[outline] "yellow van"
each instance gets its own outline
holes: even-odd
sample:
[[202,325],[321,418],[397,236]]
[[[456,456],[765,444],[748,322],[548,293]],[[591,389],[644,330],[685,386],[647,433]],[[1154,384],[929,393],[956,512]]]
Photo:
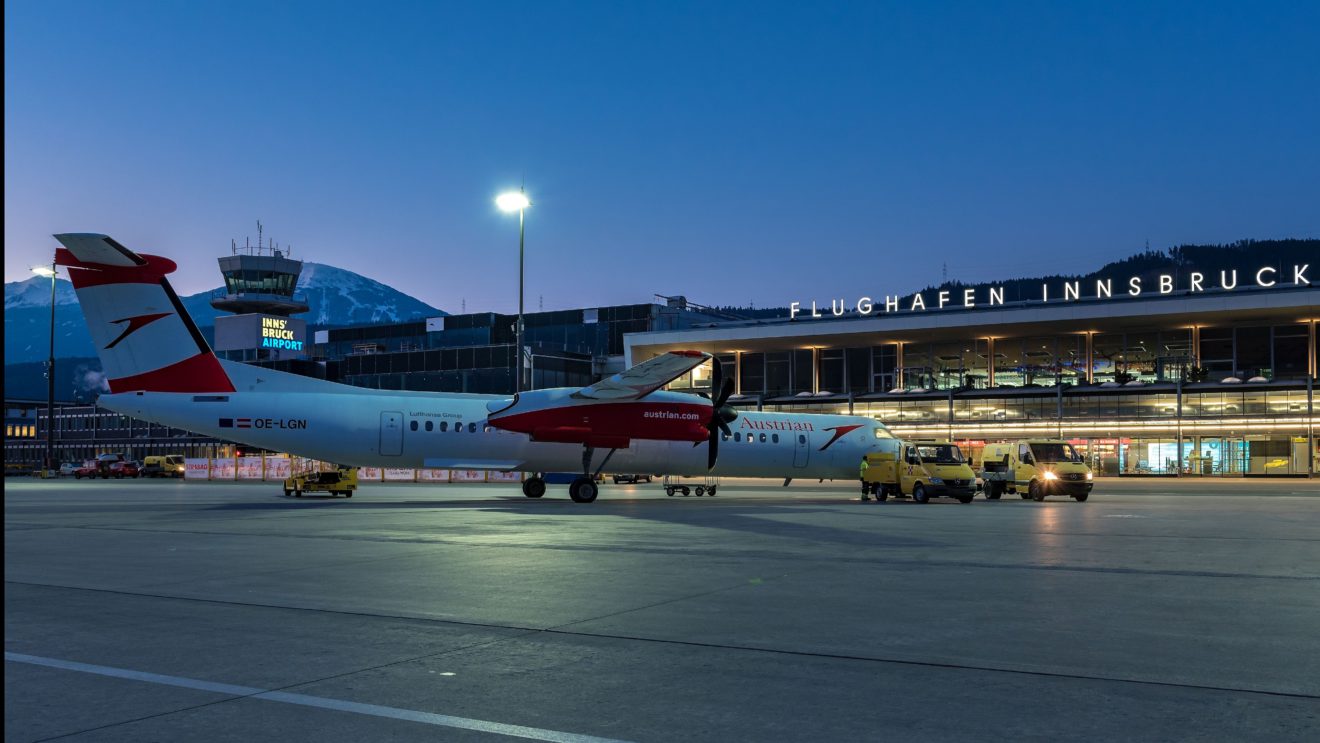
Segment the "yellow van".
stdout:
[[892,495],[896,497],[911,495],[916,503],[927,503],[931,497],[948,496],[969,504],[976,493],[976,476],[957,445],[947,441],[933,440],[929,441],[901,441],[891,450],[874,452],[867,455],[868,466],[864,482],[872,483],[871,490],[879,500],[885,500]]
[[1042,501],[1047,495],[1067,495],[1080,502],[1086,501],[1093,487],[1093,473],[1073,446],[1065,440],[1033,440],[988,444],[982,452],[982,476],[987,499],[997,500],[1006,492],[1017,492],[1023,499]]
[[185,473],[185,461],[182,455],[175,454],[171,455],[152,455],[144,458],[141,474],[144,477],[170,477],[183,478]]

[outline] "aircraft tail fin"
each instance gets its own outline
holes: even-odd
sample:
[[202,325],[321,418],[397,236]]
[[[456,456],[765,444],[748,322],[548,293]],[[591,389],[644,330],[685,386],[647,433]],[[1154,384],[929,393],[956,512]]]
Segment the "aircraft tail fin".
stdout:
[[56,250],[56,263],[67,268],[112,393],[139,391],[170,392],[233,392],[234,386],[165,277],[178,267],[168,258],[135,253],[103,234],[74,233],[54,235],[63,247]]

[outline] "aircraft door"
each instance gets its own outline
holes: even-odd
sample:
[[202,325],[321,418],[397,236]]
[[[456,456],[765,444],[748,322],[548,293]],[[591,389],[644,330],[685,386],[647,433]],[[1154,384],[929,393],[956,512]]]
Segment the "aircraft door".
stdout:
[[810,454],[809,437],[805,432],[796,432],[794,459],[794,468],[802,468],[807,466]]
[[384,456],[398,456],[402,454],[403,427],[403,413],[394,411],[383,411],[380,418],[380,454]]

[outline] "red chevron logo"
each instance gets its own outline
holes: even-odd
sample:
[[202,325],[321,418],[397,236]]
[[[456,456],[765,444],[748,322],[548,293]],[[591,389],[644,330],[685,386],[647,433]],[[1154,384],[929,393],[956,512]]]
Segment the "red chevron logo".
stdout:
[[122,333],[106,346],[105,349],[111,349],[127,337],[143,327],[172,313],[167,312],[163,313],[146,314],[124,318],[118,320],[110,321],[113,324],[128,323]]
[[843,436],[852,431],[862,427],[862,424],[855,424],[851,425],[844,425],[824,428],[821,430],[834,432],[832,438],[823,445],[818,451],[824,451],[836,441]]

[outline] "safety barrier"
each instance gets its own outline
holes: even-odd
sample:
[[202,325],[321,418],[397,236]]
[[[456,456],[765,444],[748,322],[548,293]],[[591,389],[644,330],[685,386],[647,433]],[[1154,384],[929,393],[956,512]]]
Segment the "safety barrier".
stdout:
[[[273,456],[259,456],[185,459],[185,481],[281,481],[295,472],[335,469],[335,465],[314,460],[279,455]],[[524,476],[522,472],[500,472],[496,471],[363,467],[358,469],[358,482],[413,482],[438,483],[521,482]]]

